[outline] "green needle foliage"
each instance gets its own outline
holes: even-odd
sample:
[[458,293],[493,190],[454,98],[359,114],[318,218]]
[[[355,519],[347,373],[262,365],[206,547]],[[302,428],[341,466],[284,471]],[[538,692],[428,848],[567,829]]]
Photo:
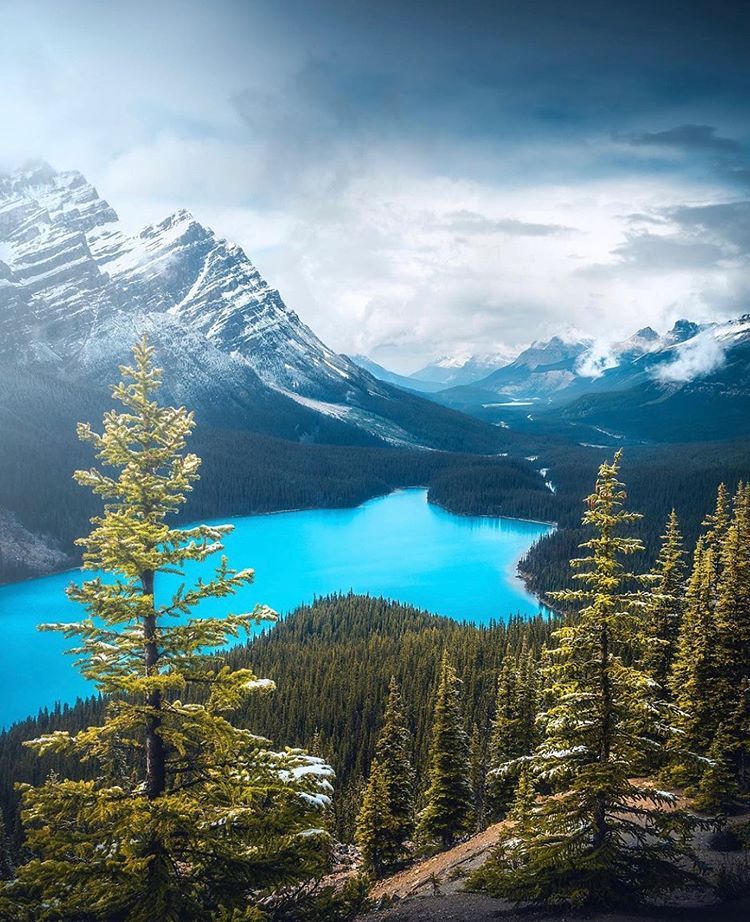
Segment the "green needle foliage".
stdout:
[[[658,697],[658,688],[646,670],[626,663],[642,625],[646,594],[634,587],[638,579],[621,560],[641,550],[640,542],[619,532],[640,517],[624,508],[626,493],[618,479],[620,452],[601,466],[594,493],[588,498],[583,523],[595,534],[582,545],[590,554],[571,563],[584,588],[555,593],[556,599],[577,605],[580,609],[555,636],[557,643],[545,667],[549,684],[545,697],[548,707],[540,716],[544,736],[530,757],[521,760],[527,771],[515,813],[520,822],[474,881],[497,895],[520,902],[613,907],[636,904],[649,894],[685,881],[684,861],[691,858],[688,843],[694,822],[674,809],[673,796],[637,780],[672,731],[669,722],[671,707]],[[533,801],[533,789],[549,791],[546,797]]]
[[388,795],[388,809],[393,819],[393,834],[390,846],[390,861],[393,866],[405,857],[405,843],[413,836],[415,825],[414,802],[414,772],[411,759],[411,742],[399,686],[393,675],[389,684],[389,692],[384,715],[384,720],[375,751],[375,759],[384,769]]
[[396,868],[407,856],[406,844],[414,832],[414,773],[410,757],[411,742],[405,719],[405,715],[399,687],[395,677],[391,677],[382,728],[379,735],[370,774],[356,828],[356,838],[361,849],[366,868],[374,877],[382,876],[383,872]]
[[536,663],[531,651],[523,647],[517,657],[505,656],[499,673],[494,717],[489,740],[490,768],[487,781],[488,797],[492,819],[501,819],[505,817],[514,799],[518,771],[507,771],[504,766],[532,752],[535,741],[535,723],[537,708],[537,686]]
[[121,368],[123,379],[112,391],[125,410],[106,413],[102,435],[81,423],[78,436],[94,446],[103,468],[76,472],[76,480],[103,498],[104,509],[85,540],[84,568],[104,572],[67,591],[87,612],[79,623],[44,626],[80,640],[74,650],[80,670],[109,698],[105,721],[75,733],[59,730],[27,743],[40,754],[57,752],[99,765],[94,780],[65,780],[52,775],[41,787],[22,786],[23,814],[30,857],[4,892],[6,912],[15,920],[110,920],[128,922],[259,918],[270,891],[318,875],[326,862],[329,838],[320,828],[332,771],[323,761],[298,750],[274,751],[268,740],[233,726],[229,716],[251,695],[272,691],[273,683],[244,668],[232,671],[219,656],[203,655],[276,615],[263,605],[249,613],[200,617],[191,614],[200,602],[227,598],[253,580],[253,570],[231,570],[224,556],[211,578],[182,586],[168,599],[158,594],[159,577],[218,553],[231,526],[170,527],[166,519],[181,507],[198,476],[199,458],[185,450],[195,420],[186,409],[160,406],[154,399],[162,375],[153,365],[153,349],[143,339],[134,349],[134,366]]
[[356,820],[355,838],[360,850],[365,871],[375,879],[381,878],[393,863],[392,841],[395,833],[396,823],[390,808],[387,771],[379,761],[373,760],[369,778],[363,795],[362,806]]
[[678,638],[683,615],[686,571],[684,560],[685,555],[682,538],[676,513],[673,508],[668,519],[665,533],[662,537],[662,543],[652,575],[651,597],[646,608],[646,620],[644,642],[644,663],[662,689],[666,690],[676,652]]
[[439,844],[442,848],[451,848],[456,838],[471,830],[474,822],[473,809],[473,794],[470,781],[470,763],[469,740],[464,728],[461,697],[461,681],[445,652],[441,665],[428,763],[429,786],[426,795],[426,805],[419,815],[417,834],[419,839],[427,845]]
[[679,722],[687,747],[703,759],[673,760],[670,773],[677,781],[700,789],[700,799],[704,806],[727,807],[735,797],[750,794],[750,767],[748,760],[746,695],[750,677],[750,487],[740,484],[731,503],[723,486],[719,489],[716,511],[703,522],[708,530],[699,540],[686,596],[685,616],[682,623],[672,675],[672,685],[680,711]]

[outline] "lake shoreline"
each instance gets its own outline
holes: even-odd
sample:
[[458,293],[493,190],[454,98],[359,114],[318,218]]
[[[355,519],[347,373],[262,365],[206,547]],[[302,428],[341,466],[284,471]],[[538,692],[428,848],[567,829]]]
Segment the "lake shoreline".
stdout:
[[[249,611],[262,602],[284,615],[318,597],[347,592],[385,598],[454,620],[479,625],[517,615],[531,618],[548,607],[528,590],[519,573],[519,562],[538,539],[549,532],[552,526],[503,516],[461,517],[428,500],[425,487],[393,490],[355,506],[215,519],[236,526],[223,542],[230,563],[254,568],[258,580],[240,590],[228,609]],[[63,654],[71,645],[55,634],[38,635],[37,624],[53,621],[57,623],[79,621],[81,613],[65,589],[97,576],[96,572],[67,568],[59,573],[7,585],[0,589],[0,609],[7,641],[5,650],[7,693],[3,706],[4,726],[56,701],[71,701],[78,695],[87,696],[89,689]],[[165,603],[182,583],[190,584],[213,569],[209,563],[193,562],[180,573],[165,573],[158,589]],[[23,666],[32,650],[37,674],[24,673]],[[221,615],[227,604],[217,602],[216,609],[204,608],[199,614]],[[112,574],[99,574],[108,581]]]
[[[500,515],[489,513],[470,513],[457,511],[429,497],[429,485],[415,484],[395,488],[384,492],[374,493],[355,505],[307,506],[243,513],[237,513],[206,520],[207,523],[217,523],[223,521],[230,523],[236,519],[268,517],[286,514],[308,512],[319,512],[357,509],[372,501],[410,490],[425,490],[428,503],[449,513],[464,518],[503,519],[558,528],[558,522],[533,519],[518,516]],[[81,572],[82,566],[64,566],[13,579],[0,579],[0,588],[27,583],[34,580],[66,573]],[[196,520],[185,524],[184,528],[189,528],[201,523]],[[518,571],[525,584],[527,579]]]

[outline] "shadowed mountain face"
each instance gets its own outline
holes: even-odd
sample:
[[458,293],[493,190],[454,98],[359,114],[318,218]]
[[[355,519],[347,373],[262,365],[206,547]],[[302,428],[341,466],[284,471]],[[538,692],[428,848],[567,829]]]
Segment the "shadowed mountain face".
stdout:
[[180,211],[132,236],[124,233],[113,210],[79,172],[57,172],[43,163],[0,179],[0,358],[20,376],[42,374],[70,382],[88,382],[97,387],[115,379],[118,364],[127,358],[135,338],[145,332],[157,348],[159,364],[165,366],[169,397],[194,406],[203,420],[305,440],[493,451],[502,441],[497,431],[394,389],[322,343],[265,281],[241,248],[218,237],[186,211]]
[[[118,365],[130,360],[133,342],[146,333],[165,372],[161,400],[193,408],[197,423],[194,446],[206,460],[202,490],[208,500],[205,515],[354,502],[414,478],[403,472],[383,481],[365,450],[394,447],[497,454],[510,438],[498,428],[382,382],[321,342],[265,281],[241,248],[220,238],[183,210],[131,237],[122,230],[116,214],[79,172],[57,172],[42,163],[0,178],[0,462],[0,579],[28,575],[73,562],[71,539],[84,531],[92,509],[69,478],[73,469],[91,463],[90,451],[76,442],[75,425],[79,419],[97,423],[111,403],[110,386],[119,378]],[[322,467],[310,443],[329,447]]]

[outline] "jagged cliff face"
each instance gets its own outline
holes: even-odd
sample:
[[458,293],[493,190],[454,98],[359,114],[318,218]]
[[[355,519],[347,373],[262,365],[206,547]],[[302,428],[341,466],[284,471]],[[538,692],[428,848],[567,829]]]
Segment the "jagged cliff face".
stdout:
[[[101,389],[117,375],[117,365],[128,358],[134,341],[145,332],[157,348],[159,363],[166,368],[167,397],[194,406],[202,419],[216,425],[234,425],[293,439],[489,451],[498,447],[498,436],[491,428],[456,416],[380,381],[348,359],[327,347],[264,279],[240,247],[218,237],[186,211],[180,211],[132,236],[124,231],[114,210],[78,172],[57,172],[46,164],[37,164],[0,179],[0,353],[7,383],[8,367],[22,374],[47,374],[71,382],[86,382]],[[0,412],[3,407],[3,370],[0,366]]]
[[27,359],[86,365],[92,342],[106,332],[110,349],[119,325],[131,343],[133,317],[160,314],[171,327],[201,334],[222,352],[246,363],[267,385],[311,398],[331,398],[351,385],[379,389],[357,366],[327,348],[265,281],[240,247],[221,239],[183,210],[131,237],[123,233],[114,210],[78,172],[57,173],[48,166],[41,165],[0,179],[0,320],[4,334],[0,350],[17,361]]

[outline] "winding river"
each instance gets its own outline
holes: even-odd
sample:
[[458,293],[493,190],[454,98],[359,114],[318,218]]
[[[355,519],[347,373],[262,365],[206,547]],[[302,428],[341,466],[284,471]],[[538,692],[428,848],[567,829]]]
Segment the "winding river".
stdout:
[[[256,568],[256,582],[233,598],[204,605],[200,612],[245,611],[262,601],[283,614],[318,596],[341,591],[382,595],[457,619],[481,623],[519,613],[529,616],[541,611],[540,603],[526,591],[516,572],[517,563],[533,543],[553,526],[514,519],[456,516],[428,503],[425,489],[409,489],[375,499],[355,508],[299,511],[233,519],[235,530],[224,542],[231,566]],[[73,621],[81,618],[80,608],[67,600],[64,590],[71,580],[80,581],[84,574],[74,571],[0,587],[0,615],[3,641],[0,647],[0,727],[59,702],[70,702],[93,691],[63,652],[73,644],[56,634],[37,632],[36,625],[46,621]],[[165,597],[183,579],[163,575],[160,584]],[[211,572],[212,562],[188,569],[186,579]]]

